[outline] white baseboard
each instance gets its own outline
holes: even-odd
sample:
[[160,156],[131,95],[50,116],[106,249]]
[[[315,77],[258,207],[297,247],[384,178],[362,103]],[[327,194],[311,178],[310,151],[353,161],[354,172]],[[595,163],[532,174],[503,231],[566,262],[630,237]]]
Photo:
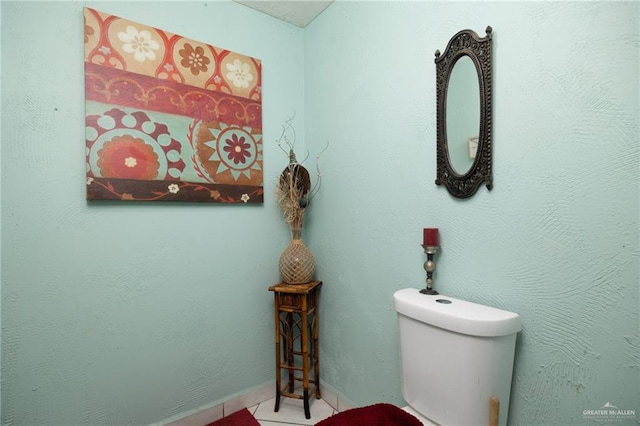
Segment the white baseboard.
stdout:
[[273,380],[246,390],[226,398],[177,415],[157,423],[151,426],[200,426],[220,419],[242,409],[254,406],[275,396],[275,380]]
[[333,387],[322,380],[320,380],[320,388],[322,399],[329,405],[337,411],[341,412],[349,409],[358,407],[358,405],[353,402],[349,399],[345,397],[342,393],[338,391]]

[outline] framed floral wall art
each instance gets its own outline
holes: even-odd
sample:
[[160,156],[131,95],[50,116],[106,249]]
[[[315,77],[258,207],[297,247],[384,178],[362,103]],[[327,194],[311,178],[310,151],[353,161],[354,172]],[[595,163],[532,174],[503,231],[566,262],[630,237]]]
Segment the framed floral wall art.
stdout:
[[260,60],[91,9],[84,8],[87,200],[180,201],[226,203],[263,203],[263,168],[261,70]]

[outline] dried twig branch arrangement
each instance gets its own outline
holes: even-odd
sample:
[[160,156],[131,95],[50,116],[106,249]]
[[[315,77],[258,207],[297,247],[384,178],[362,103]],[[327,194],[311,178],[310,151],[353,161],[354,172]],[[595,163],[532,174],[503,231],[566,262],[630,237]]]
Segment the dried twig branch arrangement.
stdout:
[[[294,117],[290,117],[282,127],[282,132],[278,141],[278,146],[289,156],[289,165],[284,169],[279,178],[276,187],[275,194],[286,221],[289,225],[293,232],[302,228],[305,210],[309,205],[311,200],[320,189],[321,181],[321,176],[319,166],[319,159],[321,154],[328,149],[328,144],[316,158],[316,183],[312,188],[311,184],[311,180],[309,172],[302,164],[297,161],[295,153],[296,132],[291,123]],[[282,146],[283,144],[287,145],[288,151]]]

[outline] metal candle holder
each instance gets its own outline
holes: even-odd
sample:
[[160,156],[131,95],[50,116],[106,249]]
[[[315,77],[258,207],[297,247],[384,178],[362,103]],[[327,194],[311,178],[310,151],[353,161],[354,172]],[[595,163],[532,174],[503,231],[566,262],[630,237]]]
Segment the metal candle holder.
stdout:
[[420,293],[430,295],[438,295],[439,293],[433,289],[433,273],[436,268],[436,264],[434,260],[434,255],[438,250],[440,246],[432,246],[422,245],[424,250],[427,255],[427,260],[424,264],[424,268],[427,274],[426,283],[426,288],[421,290],[420,289]]

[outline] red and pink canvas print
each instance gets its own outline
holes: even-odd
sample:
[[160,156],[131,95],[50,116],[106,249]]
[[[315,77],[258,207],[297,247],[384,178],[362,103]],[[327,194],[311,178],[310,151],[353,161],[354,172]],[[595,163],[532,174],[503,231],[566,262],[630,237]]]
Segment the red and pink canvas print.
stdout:
[[181,201],[225,203],[263,203],[263,168],[261,64],[259,60],[85,7],[84,21],[86,125],[87,200]]

